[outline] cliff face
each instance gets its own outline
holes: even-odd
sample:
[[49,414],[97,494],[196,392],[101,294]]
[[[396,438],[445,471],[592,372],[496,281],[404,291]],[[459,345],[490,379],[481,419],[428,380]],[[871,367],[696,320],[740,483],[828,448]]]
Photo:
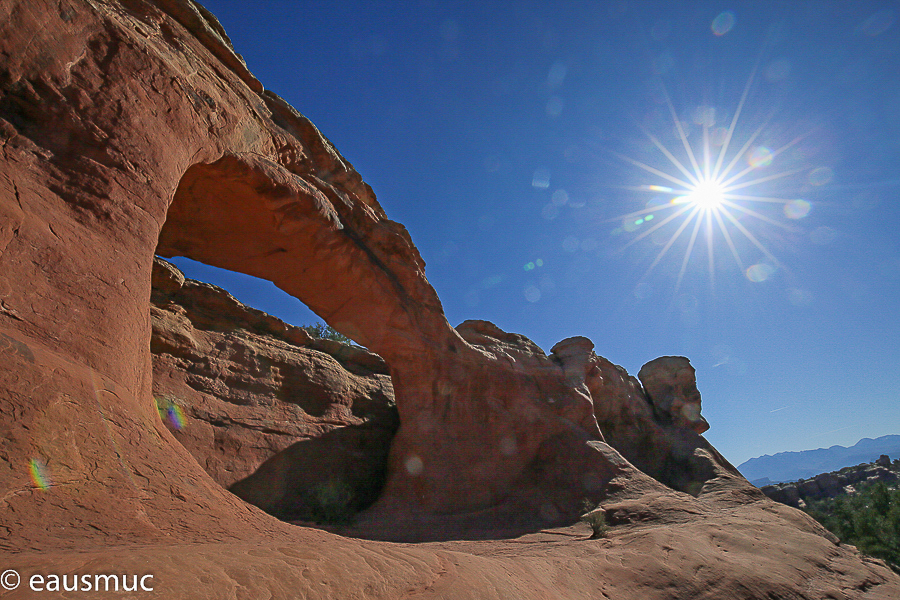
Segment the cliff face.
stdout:
[[[706,443],[693,371],[683,357],[654,361],[640,375],[643,386],[595,354],[585,338],[564,340],[547,355],[527,340],[482,321],[451,328],[407,232],[385,215],[368,186],[314,126],[250,75],[214,17],[190,0],[11,0],[0,6],[0,403],[0,545],[26,580],[42,564],[69,573],[102,570],[112,562],[125,573],[151,568],[164,597],[430,597],[451,598],[644,597],[884,597],[900,595],[897,577],[881,565],[863,561],[799,512],[769,502]],[[292,510],[356,451],[368,460],[341,475],[360,491],[382,465],[374,448],[391,436],[394,424],[382,362],[367,354],[316,347],[297,334],[273,321],[168,273],[154,308],[150,307],[153,255],[183,256],[268,279],[304,302],[331,325],[383,358],[390,376],[399,424],[387,454],[385,484],[349,534],[387,539],[493,538],[530,531],[536,546],[485,541],[411,547],[365,541],[287,525],[243,502],[224,485],[276,512]],[[599,505],[615,526],[610,539],[578,544],[585,526],[573,525],[585,501]],[[185,413],[198,427],[169,430],[159,411],[169,420]],[[253,326],[230,331],[222,315],[238,315]],[[555,525],[571,544],[535,531]]]

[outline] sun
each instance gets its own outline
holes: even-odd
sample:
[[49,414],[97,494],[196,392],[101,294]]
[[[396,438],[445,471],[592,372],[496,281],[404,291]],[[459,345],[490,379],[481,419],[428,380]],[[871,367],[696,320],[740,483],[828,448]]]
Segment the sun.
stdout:
[[698,207],[702,210],[714,210],[720,207],[725,200],[726,189],[719,180],[708,179],[703,179],[694,186],[689,187],[689,193],[684,197],[686,202]]
[[[774,197],[768,193],[754,194],[754,190],[764,191],[773,182],[794,176],[806,169],[779,169],[780,157],[813,132],[797,136],[773,150],[759,141],[771,116],[754,131],[750,132],[742,145],[734,144],[740,136],[738,124],[756,74],[754,67],[728,126],[715,122],[715,108],[701,106],[695,111],[701,118],[693,122],[701,128],[697,147],[689,142],[688,124],[679,116],[663,84],[663,90],[677,141],[672,149],[639,123],[638,127],[668,162],[657,166],[611,151],[613,155],[650,175],[657,182],[634,186],[613,186],[626,190],[654,194],[644,208],[607,221],[621,223],[612,234],[629,234],[631,238],[622,249],[649,238],[652,243],[661,247],[643,277],[642,282],[664,258],[683,234],[688,239],[675,286],[677,292],[699,241],[705,239],[710,284],[714,283],[716,246],[722,249],[715,239],[722,240],[738,268],[751,281],[759,281],[758,273],[771,274],[783,266],[753,231],[762,225],[778,227],[790,232],[797,231],[790,221],[801,218],[809,212],[809,202],[794,196]],[[752,245],[762,256],[756,264],[745,265],[736,244],[742,239]],[[774,206],[782,209],[775,212],[766,209]]]

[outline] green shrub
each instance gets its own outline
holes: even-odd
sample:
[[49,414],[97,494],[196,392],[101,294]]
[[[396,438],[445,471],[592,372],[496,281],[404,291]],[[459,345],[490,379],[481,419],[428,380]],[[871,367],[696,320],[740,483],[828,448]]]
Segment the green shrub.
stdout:
[[351,523],[355,514],[354,499],[354,493],[350,486],[343,481],[335,480],[330,480],[325,483],[316,485],[313,489],[309,501],[309,507],[310,515],[314,521],[321,524],[336,525],[346,525]]
[[593,533],[590,539],[597,539],[607,537],[610,527],[606,522],[604,510],[597,510],[598,507],[593,504],[589,500],[585,499],[582,504],[582,510],[586,513],[582,515],[581,520],[587,523],[591,528]]
[[900,572],[900,490],[890,488],[882,482],[867,485],[863,484],[855,494],[838,496],[810,503],[805,511],[840,538],[844,542],[854,545],[864,554],[885,560],[893,570]]

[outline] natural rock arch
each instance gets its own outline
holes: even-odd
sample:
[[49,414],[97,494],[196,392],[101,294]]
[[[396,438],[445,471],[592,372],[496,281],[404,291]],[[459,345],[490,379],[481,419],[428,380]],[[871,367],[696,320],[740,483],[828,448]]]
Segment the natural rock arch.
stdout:
[[[555,523],[573,519],[584,496],[597,496],[617,469],[587,441],[602,441],[584,381],[586,364],[566,378],[560,357],[554,362],[527,340],[482,323],[460,328],[468,343],[447,322],[423,272],[424,267],[404,230],[373,210],[358,210],[362,200],[310,173],[299,174],[255,154],[228,154],[211,163],[191,165],[182,177],[167,212],[156,253],[165,256],[186,256],[212,265],[268,279],[309,306],[334,327],[383,356],[390,367],[402,425],[395,442],[387,491],[369,521],[394,527],[395,519],[461,513],[489,509],[495,521],[500,513],[516,514],[517,524]],[[377,207],[370,195],[364,199],[367,207]],[[592,343],[580,352],[587,357]]]
[[[619,468],[588,442],[601,440],[587,392],[537,349],[516,347],[504,333],[471,327],[469,344],[446,322],[437,296],[424,276],[424,265],[404,228],[387,219],[368,186],[312,124],[274,94],[264,91],[235,55],[217,22],[194,3],[173,1],[83,4],[74,10],[14,4],[2,30],[7,39],[16,40],[18,28],[36,32],[32,40],[10,56],[3,78],[3,191],[7,198],[2,265],[7,277],[29,282],[29,286],[4,285],[3,327],[13,378],[5,383],[7,412],[19,417],[7,424],[8,455],[41,458],[52,477],[96,490],[97,503],[112,492],[137,515],[148,513],[143,497],[163,511],[172,493],[209,508],[211,514],[243,509],[214,490],[162,428],[150,394],[148,297],[153,253],[188,255],[201,261],[267,278],[303,300],[336,328],[382,355],[390,365],[402,425],[395,439],[381,514],[452,513],[489,508],[505,502],[537,509],[551,500],[544,522],[574,517],[584,490],[596,492]],[[55,485],[37,499],[65,520],[70,502]],[[183,472],[184,488],[173,493],[167,472]],[[568,452],[567,466],[549,466]],[[31,391],[42,387],[46,392],[25,402]],[[21,469],[11,475],[27,488]],[[206,522],[200,509],[191,517]]]
[[[166,597],[398,597],[418,592],[446,597],[582,597],[663,598],[675,592],[709,597],[898,596],[898,579],[887,568],[861,559],[800,512],[766,501],[702,440],[685,359],[675,359],[676,372],[659,379],[664,394],[681,387],[683,398],[647,398],[634,378],[592,354],[590,341],[577,337],[558,344],[548,357],[527,340],[481,321],[450,328],[406,232],[386,217],[359,176],[309,122],[264,88],[247,70],[213,16],[191,0],[12,0],[0,4],[0,494],[0,541],[6,568],[23,572],[93,573],[109,565],[128,573],[151,571]],[[274,235],[244,240],[252,251],[275,251],[264,264],[246,249],[238,270],[268,277],[293,290],[337,327],[382,354],[390,365],[403,423],[393,443],[387,488],[361,525],[375,535],[385,521],[396,535],[431,538],[483,532],[484,523],[530,526],[562,522],[576,516],[579,496],[605,497],[603,511],[618,528],[611,540],[589,542],[574,528],[559,531],[567,541],[519,540],[506,545],[381,545],[283,524],[223,491],[164,428],[151,396],[149,299],[154,250],[183,253],[227,267],[226,238],[196,238],[188,220],[215,186],[215,174],[232,176],[243,207],[267,207],[230,226],[227,235],[253,238],[249,223]],[[346,307],[330,302],[277,260],[293,248],[280,238],[294,227],[309,229],[331,265],[353,270],[379,294],[379,304],[364,303],[366,290],[351,291]],[[596,417],[628,459],[661,479],[668,459],[684,460],[701,474],[700,499],[674,492],[636,469],[602,441]],[[694,430],[672,437],[682,416]],[[364,304],[382,320],[353,312]],[[631,425],[646,428],[632,438]]]
[[[262,86],[244,67],[215,19],[195,3],[178,0],[134,1],[31,12],[15,3],[17,25],[37,32],[31,43],[11,56],[3,82],[4,192],[17,202],[5,205],[11,225],[3,230],[3,268],[31,285],[4,290],[8,349],[27,362],[40,345],[71,367],[70,381],[35,366],[21,365],[21,377],[7,389],[41,381],[58,391],[20,409],[31,418],[51,422],[50,432],[58,457],[13,428],[9,435],[16,456],[44,455],[52,468],[91,481],[81,457],[85,444],[99,443],[92,426],[113,442],[96,448],[109,472],[136,499],[148,493],[164,505],[167,483],[144,475],[142,464],[182,463],[167,453],[180,453],[160,425],[150,394],[148,299],[153,254],[185,255],[206,263],[266,278],[301,299],[335,328],[383,356],[390,367],[401,423],[392,447],[387,484],[381,501],[373,508],[371,522],[449,514],[532,515],[535,523],[558,523],[576,517],[583,497],[597,497],[613,476],[644,477],[604,443],[591,402],[592,343],[575,340],[549,357],[527,340],[480,322],[452,329],[425,275],[423,262],[404,227],[388,219],[363,179],[307,119]],[[92,425],[47,417],[63,405],[77,406],[100,419]],[[135,426],[164,451],[133,442]],[[196,491],[198,504],[210,493],[205,480]],[[16,39],[7,19],[4,34]],[[72,424],[64,436],[57,428]]]

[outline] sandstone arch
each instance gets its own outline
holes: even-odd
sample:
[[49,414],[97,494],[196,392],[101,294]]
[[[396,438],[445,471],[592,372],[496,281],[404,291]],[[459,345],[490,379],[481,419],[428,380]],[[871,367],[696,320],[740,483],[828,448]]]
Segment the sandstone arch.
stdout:
[[[666,397],[650,409],[638,383],[595,355],[585,338],[566,339],[547,356],[527,340],[484,322],[467,322],[454,331],[446,321],[417,252],[402,227],[389,221],[358,174],[308,121],[263,87],[247,70],[215,19],[191,0],[13,0],[0,4],[0,529],[4,567],[32,574],[40,564],[64,573],[90,573],[109,565],[128,573],[152,572],[165,597],[400,597],[418,592],[444,597],[571,597],[664,598],[674,593],[739,598],[812,596],[897,597],[900,583],[886,567],[864,561],[799,512],[770,503],[736,474],[696,433],[678,438],[678,450],[704,474],[699,499],[675,492],[642,473],[603,442],[596,416],[623,452],[651,473],[672,454],[653,438],[669,430],[651,427],[632,439],[627,429],[652,424],[653,414],[680,404]],[[522,527],[560,523],[576,516],[582,496],[605,499],[604,511],[620,530],[608,543],[587,542],[575,527],[561,531],[565,543],[538,538],[503,546],[455,545],[418,547],[370,543],[287,525],[238,500],[213,482],[162,425],[151,397],[148,300],[153,252],[178,253],[275,280],[344,332],[382,354],[389,363],[403,422],[392,447],[390,478],[381,499],[363,520],[361,533],[377,534],[385,522],[399,535],[441,537],[484,534],[484,523]],[[690,388],[680,406],[697,404]],[[301,275],[288,259],[311,266]],[[694,410],[681,414],[697,427]],[[346,302],[331,298],[345,289]]]
[[165,256],[183,255],[213,265],[265,278],[303,301],[336,328],[383,356],[390,366],[401,419],[386,493],[368,521],[372,523],[433,514],[444,515],[482,510],[533,515],[528,521],[552,523],[572,519],[584,494],[596,495],[616,471],[605,456],[585,444],[591,440],[602,441],[585,385],[566,381],[558,366],[528,341],[482,324],[459,329],[475,346],[467,342],[446,322],[438,300],[424,277],[422,262],[402,227],[384,218],[367,189],[361,199],[309,172],[249,153],[228,153],[216,161],[189,167],[174,193],[155,253]]
[[[94,499],[69,498],[63,486],[53,486],[35,498],[64,523],[74,511],[86,510],[79,532],[104,498],[115,497],[139,518],[121,528],[140,538],[155,529],[149,513],[169,510],[172,498],[188,498],[197,524],[260,519],[213,487],[163,430],[150,397],[147,306],[153,253],[184,254],[207,263],[267,278],[299,297],[341,331],[382,355],[391,367],[401,420],[391,459],[391,473],[379,515],[453,513],[487,509],[505,503],[545,514],[546,523],[571,517],[579,508],[572,498],[599,490],[620,468],[586,443],[601,440],[586,389],[561,377],[560,367],[537,349],[485,326],[469,327],[467,343],[445,320],[437,297],[425,278],[423,263],[404,228],[387,219],[366,183],[308,120],[261,86],[244,68],[215,20],[190,1],[55,4],[9,4],[3,25],[4,40],[18,40],[20,30],[35,32],[30,42],[9,56],[2,79],[3,187],[6,223],[3,229],[3,332],[11,368],[4,373],[5,454],[44,461],[49,476]],[[18,539],[51,539],[34,524],[10,524]],[[27,471],[7,463],[14,489],[30,490]],[[573,457],[566,466],[548,467],[564,450]],[[170,470],[184,481],[173,489]],[[25,500],[13,491],[9,506]]]

